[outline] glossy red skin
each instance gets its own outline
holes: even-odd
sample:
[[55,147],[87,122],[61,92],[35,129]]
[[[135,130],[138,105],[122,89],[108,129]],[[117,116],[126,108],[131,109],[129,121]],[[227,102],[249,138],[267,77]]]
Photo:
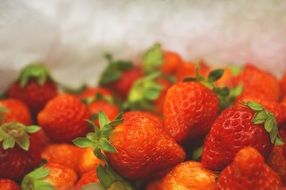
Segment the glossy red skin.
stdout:
[[170,74],[174,74],[176,73],[178,68],[179,68],[182,63],[183,65],[183,61],[179,54],[176,53],[171,51],[165,51],[164,54],[164,60],[161,66],[161,69],[163,73]]
[[267,163],[271,169],[277,173],[280,177],[281,180],[284,185],[286,185],[286,158],[283,153],[283,146],[274,146],[268,158]]
[[50,81],[47,81],[44,85],[40,86],[37,82],[32,80],[26,86],[22,88],[19,84],[20,83],[16,82],[12,84],[8,91],[8,95],[9,97],[18,99],[24,102],[30,109],[34,114],[38,113],[46,104],[48,101],[57,95],[57,87],[55,83]]
[[110,86],[113,91],[118,95],[123,98],[127,97],[128,94],[135,81],[142,77],[143,77],[143,71],[141,67],[136,67],[135,65],[135,67],[127,71],[123,72],[119,80],[118,80]]
[[158,98],[157,99],[156,101],[155,99],[156,111],[157,113],[162,114],[163,112],[164,103],[166,95],[168,90],[172,85],[173,84],[169,81],[165,79],[158,79],[157,81],[162,87],[162,89]]
[[1,100],[0,102],[0,106],[2,106],[6,108],[8,110],[2,115],[4,115],[3,119],[3,123],[12,122],[19,122],[25,125],[30,125],[32,124],[32,120],[30,112],[27,106],[22,102],[20,100],[9,98],[10,99]]
[[266,158],[268,157],[273,146],[270,140],[269,134],[264,129],[263,125],[256,125],[252,124],[252,120],[254,113],[251,109],[243,106],[238,106],[227,109],[223,111],[213,124],[209,133],[205,140],[204,145],[202,157],[201,161],[204,167],[213,170],[221,170],[229,164],[230,164],[238,151],[243,148],[247,146],[251,146],[255,148]]
[[201,84],[196,82],[182,82],[174,85],[169,89],[166,96],[163,110],[164,120],[164,128],[177,142],[182,143],[187,140],[206,134],[209,130],[218,113],[219,109],[219,102],[217,97],[215,93]]
[[99,183],[99,179],[98,179],[96,170],[94,169],[95,170],[91,170],[83,174],[80,179],[79,179],[77,183],[77,187],[81,187],[90,183]]
[[34,134],[30,136],[30,146],[29,151],[25,151],[16,145],[15,146],[15,147],[11,149],[5,150],[1,147],[0,148],[0,178],[6,178],[15,180],[19,180],[20,179],[29,172],[40,164],[41,160],[40,151],[41,153],[41,148],[38,143],[38,139]]
[[107,102],[105,101],[96,101],[88,105],[88,107],[92,115],[95,114],[99,113],[101,111],[105,113],[110,120],[114,120],[119,113],[120,112],[119,108],[115,105]]
[[263,158],[258,151],[251,147],[247,147],[238,152],[233,162],[227,167],[223,170],[219,178],[218,183],[218,190],[224,190],[228,189],[235,190],[277,190],[281,188],[281,183],[278,175],[267,166]]
[[143,179],[154,175],[158,172],[172,167],[181,162],[185,159],[185,154],[182,148],[169,136],[162,130],[162,123],[159,118],[149,113],[143,112],[128,112],[124,114],[124,122],[115,128],[110,138],[110,141],[118,152],[112,154],[108,153],[106,154],[109,162],[118,173],[124,177],[135,180],[139,179]]
[[[177,71],[176,76],[177,82],[181,82],[187,77],[195,77],[196,75],[196,64],[195,64],[191,62],[186,62],[182,64],[181,63]],[[203,61],[199,63],[200,69],[199,73],[203,76],[206,77],[210,71],[210,67],[204,62]]]
[[20,190],[20,188],[18,184],[14,181],[9,179],[0,179],[0,190]]
[[98,94],[105,96],[112,96],[112,92],[108,89],[101,87],[90,87],[86,89],[77,96],[81,99],[97,96],[95,95]]
[[80,99],[75,96],[69,95],[59,95],[48,102],[44,109],[38,114],[38,122],[45,132],[48,137],[52,140],[56,142],[70,142],[74,139],[78,137],[83,136],[87,133],[89,128],[86,121],[90,117],[90,113],[87,107],[82,103],[81,103]]
[[285,73],[280,81],[280,85],[281,93],[282,97],[285,97],[286,99],[286,73]]
[[278,101],[280,97],[280,89],[279,82],[273,75],[268,72],[261,70],[255,66],[251,64],[246,64],[243,70],[233,81],[233,85],[235,86],[241,84],[243,84],[243,94],[255,96],[262,96],[266,99],[273,101]]

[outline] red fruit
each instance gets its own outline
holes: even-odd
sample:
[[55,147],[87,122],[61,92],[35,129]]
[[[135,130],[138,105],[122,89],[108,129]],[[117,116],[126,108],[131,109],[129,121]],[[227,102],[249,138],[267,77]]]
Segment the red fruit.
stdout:
[[0,110],[2,107],[3,111],[4,112],[0,112],[0,123],[15,122],[19,122],[25,124],[23,125],[28,125],[32,124],[32,122],[31,115],[27,106],[22,102],[18,100],[9,98],[11,99],[0,100]]
[[84,151],[78,147],[72,145],[66,144],[50,144],[52,145],[48,145],[43,151],[41,155],[42,159],[46,160],[49,163],[56,163],[70,168],[76,171],[78,171],[78,167],[80,158],[82,155]]
[[[239,106],[227,109],[223,111],[213,124],[209,133],[204,143],[203,153],[202,158],[202,162],[203,166],[209,169],[216,170],[221,170],[230,163],[233,159],[236,153],[241,149],[247,146],[251,146],[255,148],[266,158],[267,158],[273,146],[271,142],[275,143],[277,136],[277,132],[273,137],[269,138],[273,130],[278,131],[277,126],[273,126],[275,122],[273,117],[265,116],[264,120],[260,120],[259,124],[254,124],[254,120],[256,121],[257,112],[246,106]],[[266,119],[269,119],[273,125],[272,129],[269,133],[265,130],[264,125]],[[263,111],[263,107],[260,105],[261,110]],[[267,114],[264,111],[263,114]]]
[[174,168],[163,178],[160,187],[159,185],[159,190],[173,190],[177,189],[192,190],[215,190],[216,188],[216,179],[217,175],[213,172],[202,167],[200,163],[192,161],[188,161],[188,162],[181,163],[179,164]]
[[285,73],[280,81],[280,85],[281,93],[282,97],[286,97],[286,73]]
[[44,109],[38,114],[38,123],[44,130],[50,139],[57,142],[69,142],[77,137],[85,135],[88,131],[88,126],[86,120],[90,118],[90,113],[87,107],[82,103],[81,103],[80,99],[74,96],[70,95],[59,95],[48,102]]
[[207,76],[210,71],[210,67],[204,62],[200,60],[200,62],[196,63],[188,62],[181,64],[177,70],[176,76],[177,80],[177,82],[181,82],[187,77],[192,77],[196,76],[196,68],[199,68],[199,73],[203,76]]
[[95,88],[90,87],[86,89],[77,96],[81,99],[83,99],[93,97],[94,97],[98,94],[102,95],[103,96],[112,96],[112,92],[109,90],[105,88],[99,87],[93,87]]
[[278,175],[268,167],[265,163],[263,158],[256,149],[250,147],[246,147],[241,150],[237,153],[233,162],[227,167],[223,170],[219,178],[218,183],[218,189],[223,190],[227,189],[236,190],[277,190],[281,188],[281,183]]
[[280,89],[278,80],[271,74],[265,71],[259,69],[253,65],[249,64],[246,64],[242,72],[234,79],[233,83],[235,86],[241,84],[239,83],[243,84],[243,94],[255,96],[262,96],[266,99],[274,101],[278,101],[278,100],[280,96]]
[[48,186],[54,189],[59,190],[70,190],[74,188],[77,180],[77,176],[74,170],[62,165],[54,163],[48,163],[41,167],[36,169],[24,177],[21,186],[22,190],[34,190],[47,189],[43,187],[43,185]]
[[274,147],[268,158],[267,162],[270,168],[279,175],[281,179],[283,184],[286,185],[286,158],[283,154],[283,146],[274,146]]
[[88,171],[93,170],[95,171],[98,165],[104,162],[101,161],[101,160],[96,157],[92,149],[93,148],[86,148],[84,149],[83,149],[78,161],[78,168],[79,172],[81,175],[88,172]]
[[97,114],[101,111],[105,113],[109,119],[110,118],[112,120],[116,118],[120,111],[118,107],[114,104],[110,103],[106,101],[100,100],[96,101],[95,101],[88,105],[88,107],[90,111],[91,115],[93,115]]
[[160,171],[165,170],[184,160],[185,154],[182,148],[162,130],[162,123],[159,118],[149,113],[141,112],[129,112],[124,114],[124,122],[121,124],[115,127],[109,139],[111,143],[117,151],[113,153],[106,153],[109,162],[118,173],[126,178],[135,179],[142,179],[155,174]]
[[285,95],[281,102],[281,105],[282,103],[285,107],[286,105],[286,97]]
[[99,183],[99,178],[98,180],[96,169],[92,170],[91,170],[83,174],[77,183],[77,187],[81,187],[90,183]]
[[199,83],[195,82],[183,82],[173,85],[168,91],[165,100],[163,112],[164,118],[164,128],[177,142],[181,143],[188,139],[190,139],[202,135],[206,134],[209,130],[218,113],[219,109],[219,102],[217,97],[215,93],[206,87]]
[[156,111],[159,113],[163,113],[163,109],[166,95],[168,90],[172,85],[171,82],[165,79],[158,79],[157,81],[159,85],[161,85],[162,88],[159,96],[155,101],[156,107]]
[[12,180],[8,179],[2,179],[4,178],[0,179],[0,190],[20,190],[20,188],[16,182]]
[[[7,178],[15,180],[21,179],[26,173],[30,171],[39,164],[41,160],[40,156],[41,146],[38,144],[39,140],[36,135],[36,133],[29,136],[27,131],[27,127],[20,123],[4,123],[0,128],[1,133],[0,137],[4,139],[1,143],[0,150],[0,178]],[[17,139],[16,144],[11,143],[11,141],[8,142],[7,137],[9,136],[15,142],[16,137]],[[30,145],[26,143],[30,141]],[[5,146],[4,144],[5,141]]]
[[178,68],[179,68],[182,63],[183,65],[183,61],[179,54],[176,53],[171,51],[166,51],[162,54],[164,54],[163,63],[162,61],[161,68],[162,72],[168,74],[174,74],[176,73]]
[[16,82],[12,84],[8,91],[8,95],[9,97],[18,99],[24,102],[30,109],[34,114],[38,113],[45,105],[48,101],[57,95],[57,86],[52,80],[49,74],[44,65],[40,64],[31,64],[24,68],[21,73],[19,78]]

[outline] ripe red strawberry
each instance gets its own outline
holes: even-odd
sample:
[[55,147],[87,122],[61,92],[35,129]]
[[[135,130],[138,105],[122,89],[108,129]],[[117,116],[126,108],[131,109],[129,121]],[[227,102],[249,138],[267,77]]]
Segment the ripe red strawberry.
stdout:
[[79,179],[77,183],[77,187],[82,187],[88,184],[93,183],[99,183],[99,179],[98,179],[96,170],[94,169],[95,170],[91,170],[83,174],[80,179]]
[[283,184],[286,185],[286,158],[283,153],[283,146],[274,146],[274,147],[268,158],[267,162],[270,168],[274,171],[279,175],[281,179]]
[[243,94],[255,96],[262,96],[266,99],[274,101],[278,101],[278,100],[280,96],[280,89],[278,80],[271,74],[258,68],[251,64],[246,64],[244,68],[240,74],[234,79],[233,83],[235,86],[241,84],[239,83],[243,84]]
[[285,97],[286,99],[286,73],[285,73],[280,81],[280,85],[281,93],[282,97]]
[[278,175],[267,166],[263,158],[257,150],[251,147],[245,147],[237,153],[232,163],[222,171],[218,181],[218,189],[221,190],[229,189],[234,190],[277,190],[281,188],[281,183]]
[[209,133],[204,143],[204,146],[202,158],[202,163],[204,167],[214,170],[221,170],[231,162],[238,151],[247,146],[252,146],[258,150],[265,158],[267,158],[271,150],[274,143],[280,143],[281,141],[278,137],[278,129],[276,120],[272,113],[263,108],[260,104],[253,102],[248,102],[246,106],[238,106],[227,109],[223,111],[213,124]]
[[4,178],[0,179],[0,190],[20,190],[20,188],[16,182],[12,180],[8,179],[2,179]]
[[85,120],[90,117],[90,113],[87,107],[82,103],[81,103],[80,99],[74,96],[70,95],[59,95],[51,100],[50,100],[43,110],[38,114],[38,122],[51,140],[58,142],[70,142],[75,138],[84,135],[88,132],[88,126]]
[[119,113],[120,111],[118,107],[113,103],[110,103],[106,101],[98,100],[99,101],[95,101],[88,105],[88,107],[90,111],[91,115],[96,116],[100,111],[106,113],[107,116],[112,120],[114,120]]
[[167,174],[162,180],[158,190],[171,190],[178,189],[199,190],[215,190],[216,188],[216,181],[217,175],[213,172],[202,167],[200,163],[192,161],[187,161],[189,162],[184,162],[179,164],[169,172]]
[[232,87],[234,86],[233,82],[234,78],[238,76],[241,73],[242,69],[241,67],[233,65],[231,65],[224,68],[224,72],[221,78],[217,81],[216,80],[216,84],[219,86],[221,86],[224,87],[222,86]]
[[114,61],[111,56],[112,55],[107,55],[107,60],[108,58],[109,63],[108,67],[105,69],[101,76],[99,83],[101,86],[105,86],[108,87],[114,91],[116,95],[118,95],[123,98],[125,98],[128,94],[130,89],[135,81],[143,76],[143,72],[141,68],[138,66],[133,65],[131,62],[127,61]]
[[103,163],[102,160],[98,159],[95,155],[92,148],[85,148],[87,149],[83,149],[78,161],[78,169],[80,174],[83,175],[85,173],[86,173],[91,170],[95,170],[96,169],[98,165]]
[[112,92],[109,89],[100,87],[89,87],[87,88],[77,96],[81,99],[84,99],[92,97],[94,97],[98,94],[100,94],[102,96],[112,96]]
[[164,127],[169,134],[178,142],[181,143],[191,138],[206,134],[209,130],[218,113],[219,109],[219,102],[218,98],[214,92],[203,85],[197,82],[182,82],[174,85],[169,89],[165,98],[165,102],[163,110],[164,120]]
[[75,185],[77,180],[77,176],[74,170],[62,165],[53,163],[48,163],[41,167],[36,169],[25,176],[22,181],[21,185],[21,189],[24,190],[33,190],[48,189],[65,190],[69,190],[73,189]]
[[42,159],[46,160],[48,164],[49,163],[56,163],[70,168],[74,170],[74,171],[78,171],[79,170],[78,167],[80,158],[84,151],[78,147],[72,145],[66,144],[50,144],[52,145],[48,145],[42,152],[41,155]]
[[[156,173],[169,168],[184,160],[185,154],[182,148],[170,137],[165,133],[162,127],[162,123],[159,118],[150,113],[142,112],[128,112],[124,114],[124,122],[116,126],[123,119],[117,118],[115,121],[111,122],[107,119],[105,115],[100,112],[99,117],[100,129],[96,128],[95,133],[88,134],[86,139],[84,138],[78,138],[73,142],[82,147],[95,146],[95,152],[101,160],[103,157],[100,150],[104,151],[106,155],[109,164],[122,176],[131,179],[142,179],[156,174]],[[99,134],[99,138],[95,139],[91,137]],[[113,125],[116,125],[114,130],[111,131]]]
[[[27,127],[20,123],[6,123],[0,126],[0,178],[7,178],[17,180],[24,176],[28,172],[38,165],[41,161],[40,157],[40,153],[41,149],[40,145],[38,144],[39,140],[37,137],[35,132],[39,130],[39,128],[35,126],[27,126]],[[30,136],[29,137],[29,133],[35,133]]]
[[9,97],[18,99],[22,101],[29,107],[33,114],[38,113],[45,105],[48,101],[57,95],[57,87],[55,83],[52,79],[47,70],[43,64],[31,64],[26,67],[22,70],[18,80],[12,84],[8,91],[8,95]]
[[22,102],[16,99],[14,99],[8,98],[10,99],[0,100],[0,123],[15,122],[19,122],[25,124],[23,125],[28,125],[32,124],[32,121],[30,112],[27,106]]
[[161,88],[160,95],[158,97],[155,101],[156,109],[157,112],[162,114],[163,113],[163,109],[166,95],[168,90],[172,85],[172,83],[168,80],[161,78],[160,77],[157,81],[160,86],[161,84]]
[[161,65],[161,69],[163,73],[170,74],[174,74],[176,73],[178,68],[183,64],[183,61],[179,54],[176,53],[171,51],[164,51],[163,55],[164,55],[163,61]]
[[281,104],[283,104],[285,107],[286,105],[286,96],[282,99]]
[[190,62],[186,62],[180,65],[177,71],[176,76],[177,82],[181,82],[187,77],[195,77],[196,75],[196,70],[198,67],[199,73],[203,76],[207,76],[209,73],[211,69],[210,68],[203,60],[199,60],[199,61]]

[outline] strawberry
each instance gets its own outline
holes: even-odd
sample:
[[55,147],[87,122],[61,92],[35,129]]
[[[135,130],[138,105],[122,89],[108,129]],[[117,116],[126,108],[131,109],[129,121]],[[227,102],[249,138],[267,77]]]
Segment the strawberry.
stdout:
[[16,182],[12,180],[8,179],[2,179],[4,178],[0,179],[0,190],[20,190],[20,188]]
[[28,125],[32,124],[32,121],[30,112],[28,108],[24,103],[20,101],[15,99],[9,98],[10,99],[0,100],[0,123],[15,122],[19,122],[25,124],[23,125]]
[[236,77],[241,73],[242,69],[241,67],[235,65],[231,65],[224,68],[224,72],[221,78],[217,81],[216,80],[216,84],[219,86],[221,86],[224,87],[222,86],[232,87],[234,86],[233,81],[235,78]]
[[99,181],[99,180],[97,176],[96,170],[94,169],[95,170],[91,170],[83,174],[80,179],[79,179],[77,183],[77,187],[83,187],[88,184],[93,183],[97,183],[98,185]]
[[40,158],[40,153],[41,149],[38,143],[39,139],[37,138],[36,133],[40,128],[35,126],[25,126],[21,123],[17,123],[11,122],[13,123],[5,123],[0,126],[0,178],[7,178],[15,180],[18,180],[40,163],[41,159]]
[[285,107],[286,105],[286,97],[285,95],[281,102],[281,105],[282,103]]
[[42,151],[41,155],[42,159],[47,161],[47,163],[56,163],[70,168],[74,170],[74,171],[78,171],[78,169],[79,161],[83,153],[83,150],[78,147],[68,144],[50,144]]
[[245,147],[238,152],[235,157],[233,162],[223,170],[218,180],[218,189],[223,190],[227,189],[238,190],[277,190],[281,188],[281,183],[278,175],[267,166],[261,154],[255,149],[251,147]]
[[199,74],[205,77],[209,74],[210,70],[210,67],[202,60],[198,60],[196,61],[190,62],[186,62],[180,65],[176,73],[176,78],[177,82],[182,82],[187,77],[195,77],[196,75],[196,70],[198,67]]
[[163,73],[172,75],[176,73],[177,70],[183,62],[183,61],[179,54],[176,53],[172,51],[164,51],[159,43],[157,43],[154,45],[144,53],[143,60],[143,66],[145,73],[151,73],[155,71],[161,70]]
[[211,125],[215,119],[218,113],[219,109],[219,102],[218,98],[214,92],[203,85],[197,82],[182,82],[174,85],[169,89],[165,98],[165,101],[163,109],[164,121],[164,128],[177,142],[181,143],[191,138],[206,134],[209,130]]
[[131,62],[127,61],[123,61],[119,60],[120,61],[114,61],[111,56],[112,55],[107,55],[107,60],[108,58],[109,63],[108,67],[104,70],[102,74],[99,82],[100,86],[107,86],[111,88],[115,93],[116,94],[123,98],[125,98],[128,94],[130,89],[135,81],[140,78],[143,74],[143,73],[142,69],[138,66],[133,65]]
[[215,190],[216,188],[216,181],[217,175],[213,172],[202,167],[200,163],[192,161],[187,161],[189,162],[185,162],[181,163],[174,168],[162,179],[159,190],[171,190],[178,189],[199,190]]
[[213,124],[204,144],[202,159],[203,166],[209,169],[216,170],[221,170],[231,162],[238,151],[247,146],[254,146],[266,159],[272,148],[273,144],[278,144],[282,141],[278,136],[278,129],[276,120],[272,113],[268,111],[262,106],[255,102],[249,102],[245,105],[237,106],[229,108],[223,111]]
[[280,81],[280,85],[281,93],[282,97],[285,97],[286,99],[286,74],[285,72],[281,80]]
[[30,109],[33,114],[37,114],[45,105],[48,101],[57,95],[57,87],[55,83],[49,74],[46,68],[43,64],[30,64],[24,68],[21,72],[19,77],[17,81],[12,84],[8,91],[8,95],[9,97],[18,99],[24,102]]
[[240,74],[233,80],[233,83],[236,87],[236,85],[243,84],[243,94],[245,94],[255,96],[262,96],[266,99],[274,101],[278,101],[280,94],[279,82],[278,81],[273,75],[265,71],[259,69],[253,65],[251,64],[245,64],[244,68]]
[[[142,112],[129,112],[124,114],[124,122],[116,126],[122,120],[119,116],[115,121],[110,122],[106,116],[100,112],[99,119],[100,129],[96,128],[96,132],[87,135],[87,139],[83,138],[78,138],[73,142],[82,147],[93,146],[98,158],[102,158],[103,156],[100,150],[105,152],[108,162],[118,173],[124,177],[131,179],[142,179],[154,174],[162,170],[165,170],[184,160],[185,154],[181,147],[163,131],[162,124],[159,118],[150,113]],[[94,140],[91,136],[100,135]],[[110,131],[114,125],[116,125],[115,130]]]
[[83,149],[78,161],[78,169],[80,174],[83,174],[89,171],[94,169],[95,170],[99,164],[103,163],[102,161],[95,156],[92,148],[85,148],[87,149]]
[[75,138],[84,135],[88,132],[88,126],[85,120],[90,117],[90,113],[87,107],[76,97],[72,95],[58,95],[58,96],[49,101],[45,107],[38,115],[38,122],[50,139],[57,142],[70,142]]
[[77,96],[81,99],[84,99],[92,97],[94,97],[98,94],[100,94],[102,96],[112,96],[112,92],[109,89],[100,87],[89,87],[87,88]]
[[158,97],[155,101],[156,111],[158,113],[163,113],[163,109],[166,95],[168,90],[172,85],[172,83],[168,80],[163,78],[159,78],[157,81],[157,82],[161,87],[160,95]]
[[286,185],[286,158],[283,154],[283,146],[274,146],[274,147],[268,158],[267,162],[270,168],[277,173],[280,177],[284,185]]
[[21,185],[21,189],[24,190],[35,190],[46,189],[67,190],[71,190],[75,185],[77,180],[77,176],[74,170],[62,165],[53,163],[48,163],[41,167],[36,169],[33,171],[27,174],[23,179]]

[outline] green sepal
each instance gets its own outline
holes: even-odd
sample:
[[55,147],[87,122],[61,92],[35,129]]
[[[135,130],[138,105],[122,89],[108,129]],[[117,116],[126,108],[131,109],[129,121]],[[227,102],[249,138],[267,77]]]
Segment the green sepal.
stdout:
[[29,173],[25,176],[24,177],[21,184],[21,189],[24,190],[55,190],[54,186],[50,183],[46,181],[45,180],[46,176],[47,178],[50,173],[50,170],[44,166],[42,166],[38,168]]
[[108,152],[112,153],[117,151],[116,150],[109,141],[109,138],[115,126],[123,122],[123,118],[122,115],[124,114],[120,113],[113,121],[110,121],[108,117],[103,112],[99,112],[98,115],[99,124],[100,126],[99,127],[95,125],[92,121],[88,121],[88,123],[94,130],[94,131],[87,134],[86,137],[79,137],[73,140],[73,143],[77,146],[84,148],[90,147],[93,148],[95,155],[100,159],[106,162],[106,160],[105,156],[102,152]]
[[0,125],[3,121],[5,113],[7,113],[9,110],[5,107],[1,105],[0,106]]
[[37,126],[26,126],[20,123],[15,122],[11,122],[9,123],[5,123],[0,126],[0,142],[2,142],[3,149],[7,149],[12,148],[17,144],[20,148],[28,152],[30,144],[29,139],[29,134],[32,134],[38,131],[39,131],[40,128]]
[[218,80],[223,76],[224,72],[224,70],[222,69],[217,69],[212,71],[211,71],[208,76],[208,81],[210,82],[214,82]]
[[243,68],[243,67],[236,65],[231,65],[227,67],[230,69],[233,76],[237,76],[242,72]]
[[200,147],[196,148],[193,152],[191,158],[194,160],[199,161],[200,160],[202,156],[203,148],[201,145]]
[[85,84],[82,85],[78,87],[71,87],[64,84],[62,84],[58,83],[59,89],[63,92],[70,94],[74,94],[77,95],[81,93],[85,90],[86,90],[88,86]]
[[40,63],[34,63],[27,65],[21,72],[18,80],[19,80],[20,85],[21,87],[25,87],[28,83],[29,81],[33,79],[36,80],[39,85],[44,85],[47,80],[53,80],[44,64]]
[[106,54],[105,56],[109,63],[107,67],[103,72],[100,78],[99,83],[101,85],[107,85],[113,83],[119,79],[124,71],[130,70],[133,66],[132,62],[128,61],[121,61],[123,60],[115,61],[113,60],[111,55],[110,54]]
[[160,67],[163,62],[164,58],[164,56],[163,51],[160,44],[158,43],[157,43],[151,47],[151,48],[147,50],[143,56],[143,68],[145,73],[150,73],[159,70]]
[[104,189],[111,190],[132,190],[134,189],[131,184],[131,183],[126,180],[116,173],[111,167],[107,165],[103,166],[102,165],[98,165],[96,170],[100,183]]
[[145,110],[154,111],[154,102],[160,95],[162,90],[162,86],[156,81],[161,75],[161,73],[160,72],[156,72],[148,75],[143,78],[136,81],[132,87],[129,93],[127,103],[129,109],[134,110],[139,110],[137,109]]
[[246,106],[255,112],[255,113],[252,119],[252,123],[256,125],[262,125],[263,123],[263,126],[266,132],[269,133],[270,140],[272,144],[283,144],[283,142],[279,135],[279,133],[276,119],[272,113],[267,110],[260,104],[259,103],[250,101],[245,103]]
[[82,189],[83,190],[105,190],[101,184],[94,183],[90,183],[81,187]]
[[82,99],[82,101],[83,103],[88,105],[94,102],[99,101],[103,101],[107,102],[111,104],[114,104],[115,102],[114,98],[112,96],[108,95],[103,95],[99,93],[98,93],[94,96]]

